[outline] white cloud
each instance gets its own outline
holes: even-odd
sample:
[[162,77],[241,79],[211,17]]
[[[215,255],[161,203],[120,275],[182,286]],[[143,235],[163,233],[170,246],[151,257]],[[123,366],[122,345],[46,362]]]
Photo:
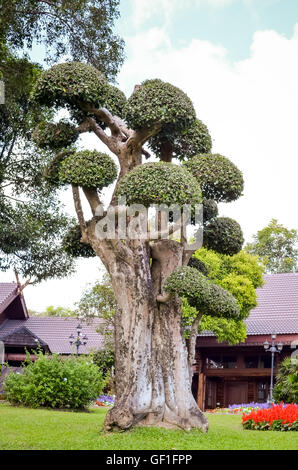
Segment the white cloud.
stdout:
[[183,0],[183,2],[180,0],[131,0],[132,12],[133,10],[132,19],[133,27],[138,28],[151,18],[157,15],[162,18],[164,23],[167,24],[175,11],[175,15],[179,10],[192,8],[193,9],[202,6],[208,6],[216,8],[222,8],[236,2],[241,2],[245,3],[250,0]]
[[[243,172],[245,179],[245,189],[244,196],[234,203],[221,205],[221,213],[235,218],[241,223],[247,240],[273,217],[278,218],[280,222],[291,228],[298,227],[298,218],[296,206],[296,195],[298,163],[298,24],[291,40],[273,31],[259,31],[254,34],[249,57],[245,60],[234,63],[230,62],[225,48],[194,38],[187,46],[176,49],[172,46],[164,30],[154,29],[126,39],[130,57],[125,63],[119,77],[120,87],[130,94],[135,84],[140,83],[147,78],[160,78],[182,88],[193,101],[198,115],[208,126],[214,140],[213,151],[222,153],[233,160]],[[150,39],[155,34],[155,43]]]

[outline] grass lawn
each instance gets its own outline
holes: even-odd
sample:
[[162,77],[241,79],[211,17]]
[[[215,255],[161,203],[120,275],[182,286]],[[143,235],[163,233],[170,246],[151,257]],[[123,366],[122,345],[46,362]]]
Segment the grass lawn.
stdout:
[[241,415],[226,415],[214,414],[209,415],[210,429],[207,435],[195,430],[189,432],[151,428],[137,428],[131,431],[121,433],[103,434],[102,429],[103,423],[106,412],[105,408],[93,409],[88,412],[71,412],[15,407],[0,402],[0,450],[96,450],[100,449],[115,450],[191,450],[195,449],[208,450],[236,449],[257,450],[296,450],[298,446],[297,432],[257,431],[243,430],[241,424]]

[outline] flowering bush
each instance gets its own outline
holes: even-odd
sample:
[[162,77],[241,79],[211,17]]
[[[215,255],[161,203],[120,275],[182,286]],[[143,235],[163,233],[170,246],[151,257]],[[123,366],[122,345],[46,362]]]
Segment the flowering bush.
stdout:
[[242,420],[243,427],[246,429],[263,430],[276,430],[285,431],[289,430],[293,431],[298,430],[298,405],[294,404],[290,404],[284,405],[281,401],[281,403],[277,405],[273,405],[272,408],[254,410],[249,413],[243,413]]
[[265,409],[269,407],[269,403],[260,403],[250,402],[252,403],[244,404],[237,404],[231,405],[230,404],[228,408],[218,408],[210,410],[206,411],[210,413],[215,413],[219,412],[220,413],[229,414],[248,413],[256,409]]
[[115,397],[116,396],[104,395],[100,395],[96,401],[96,404],[99,406],[112,406],[114,405]]
[[266,409],[270,406],[269,405],[268,403],[260,403],[250,402],[252,403],[245,404],[229,405],[228,412],[232,414],[243,413],[247,414],[254,410],[261,409]]

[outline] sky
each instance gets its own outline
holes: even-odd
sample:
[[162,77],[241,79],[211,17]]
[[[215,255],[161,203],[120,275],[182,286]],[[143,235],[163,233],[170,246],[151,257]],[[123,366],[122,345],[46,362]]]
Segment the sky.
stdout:
[[[181,88],[193,101],[197,115],[208,127],[213,141],[212,153],[219,153],[231,159],[243,173],[245,182],[244,193],[240,199],[232,203],[219,205],[220,215],[234,218],[241,224],[246,242],[251,241],[252,235],[269,223],[273,217],[289,228],[298,228],[297,198],[298,164],[298,0],[120,0],[121,18],[117,21],[116,31],[126,42],[126,60],[117,78],[118,86],[129,97],[135,85],[149,78],[159,78]],[[104,271],[98,259],[78,260],[76,274],[67,279],[46,281],[36,286],[27,286],[24,294],[29,309],[41,311],[50,305],[72,307],[87,286],[99,279]],[[82,147],[107,151],[98,140],[89,136],[82,139]],[[64,192],[62,198],[68,212],[74,215],[70,193]],[[0,280],[9,282],[15,279],[11,273],[0,273]],[[42,52],[34,50],[36,57]]]

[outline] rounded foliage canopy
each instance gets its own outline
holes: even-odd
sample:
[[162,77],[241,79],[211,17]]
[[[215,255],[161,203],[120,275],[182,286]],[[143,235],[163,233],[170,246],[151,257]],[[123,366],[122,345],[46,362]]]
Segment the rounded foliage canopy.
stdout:
[[62,247],[65,252],[69,255],[73,257],[83,257],[87,258],[91,257],[95,257],[96,255],[94,251],[91,246],[81,243],[81,230],[79,225],[75,224],[69,229],[62,242]]
[[148,144],[157,157],[160,157],[163,145],[170,145],[171,149],[173,153],[173,157],[178,159],[181,161],[191,158],[198,154],[210,152],[212,147],[212,140],[207,127],[202,121],[196,119],[193,125],[177,133],[169,133],[166,129],[157,134],[149,139]]
[[150,128],[157,124],[161,124],[162,128],[172,132],[185,129],[193,124],[195,119],[195,111],[192,102],[184,92],[178,88],[170,84],[158,79],[144,81],[141,86],[139,86],[128,100],[125,109],[125,117],[128,124],[135,129]]
[[200,154],[195,156],[184,164],[189,171],[195,176],[201,187],[203,196],[208,199],[212,199],[218,202],[229,202],[238,199],[242,193],[244,185],[243,176],[240,170],[227,158],[218,154]]
[[196,269],[200,272],[205,276],[208,276],[208,270],[205,264],[200,260],[192,256],[189,260],[188,262],[188,266]]
[[209,199],[203,198],[203,203],[202,201],[203,207],[203,219],[204,223],[211,220],[216,217],[217,217],[218,213],[218,207],[215,201],[211,199]]
[[125,95],[121,90],[116,87],[112,85],[108,84],[105,88],[105,93],[103,105],[112,115],[115,115],[121,118],[125,117],[124,116],[124,110],[127,100]]
[[126,204],[141,204],[148,208],[152,204],[168,204],[166,205],[176,204],[180,205],[187,204],[195,205],[201,203],[201,193],[195,178],[182,167],[171,163],[159,162],[155,163],[147,163],[136,167],[124,176],[117,189],[116,196],[126,196]]
[[79,134],[74,125],[62,119],[59,123],[55,123],[41,122],[35,129],[32,136],[34,141],[39,148],[46,149],[55,150],[68,147],[76,141],[79,136]]
[[110,185],[114,181],[117,176],[117,166],[109,155],[94,150],[93,151],[86,150],[73,153],[66,157],[60,164],[58,172],[59,180],[64,183],[73,184],[84,187],[102,189]]
[[55,65],[43,73],[36,83],[34,94],[34,98],[39,104],[49,106],[54,106],[58,107],[67,105],[76,106],[81,103],[88,104],[92,104],[96,106],[102,106],[104,100],[106,85],[106,81],[103,75],[95,67],[79,62],[69,62]]
[[240,225],[234,220],[230,218],[224,217],[220,217],[214,219],[207,224],[204,228],[203,237],[203,246],[207,248],[211,249],[219,253],[229,255],[231,256],[237,253],[241,250],[244,240],[242,231]]
[[231,293],[219,286],[211,282],[202,274],[197,269],[187,266],[183,266],[176,269],[166,280],[164,286],[164,291],[186,297],[190,305],[196,308],[197,311],[206,315],[228,318],[238,318],[240,314],[236,300]]

